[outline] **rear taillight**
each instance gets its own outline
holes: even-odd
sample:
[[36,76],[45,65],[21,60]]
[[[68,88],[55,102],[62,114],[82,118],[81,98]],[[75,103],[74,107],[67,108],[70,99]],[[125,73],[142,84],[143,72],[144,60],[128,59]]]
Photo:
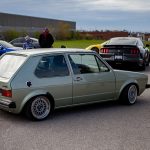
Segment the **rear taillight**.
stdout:
[[131,49],[131,54],[135,55],[139,54],[139,50],[135,48],[133,49]]
[[109,49],[107,48],[102,48],[101,51],[101,53],[109,53]]
[[12,91],[10,90],[1,89],[1,92],[2,96],[8,97],[12,97]]

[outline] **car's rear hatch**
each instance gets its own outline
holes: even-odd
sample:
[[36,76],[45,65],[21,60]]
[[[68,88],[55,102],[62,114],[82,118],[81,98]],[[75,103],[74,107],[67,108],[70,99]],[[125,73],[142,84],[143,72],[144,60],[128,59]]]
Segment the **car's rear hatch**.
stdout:
[[139,53],[139,49],[135,46],[129,45],[106,45],[108,46],[104,46],[101,50],[101,53],[107,53],[122,54],[135,54]]
[[12,97],[11,80],[19,69],[22,64],[23,64],[26,59],[26,57],[22,55],[10,54],[12,53],[8,54],[10,53],[3,55],[0,59],[0,101],[4,98],[11,99]]
[[136,58],[140,56],[140,52],[138,48],[136,47],[138,46],[132,45],[105,45],[100,51],[101,56],[104,58],[108,58],[113,56],[115,60],[116,59],[123,59],[123,57],[126,57],[130,59],[131,58]]

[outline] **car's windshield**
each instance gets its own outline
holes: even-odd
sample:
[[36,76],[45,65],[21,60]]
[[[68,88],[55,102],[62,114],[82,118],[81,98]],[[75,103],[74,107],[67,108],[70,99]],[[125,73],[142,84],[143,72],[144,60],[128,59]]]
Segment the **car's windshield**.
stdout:
[[3,56],[2,56],[0,60],[0,77],[7,78],[7,79],[11,78],[20,66],[22,65],[26,58],[25,56],[7,54]]
[[9,43],[4,41],[0,41],[0,45],[1,45],[6,48],[10,48],[15,47],[13,45]]

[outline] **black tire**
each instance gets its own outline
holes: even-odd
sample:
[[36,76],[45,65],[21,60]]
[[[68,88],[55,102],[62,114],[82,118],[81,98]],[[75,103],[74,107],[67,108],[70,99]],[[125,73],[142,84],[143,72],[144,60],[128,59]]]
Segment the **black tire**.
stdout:
[[97,52],[99,55],[99,49],[97,47],[93,47],[92,49],[91,47],[91,50]]
[[50,114],[52,109],[52,106],[50,101],[47,97],[43,95],[39,95],[39,96],[33,98],[28,101],[26,105],[24,110],[25,112],[25,114],[28,118],[32,120],[36,120],[38,121],[46,119]]
[[149,66],[150,60],[150,54],[148,52],[148,57],[147,61],[146,66]]
[[149,66],[149,60],[146,64],[146,66]]
[[145,71],[146,67],[146,65],[145,60],[142,65],[142,67],[141,65],[139,69],[141,70],[139,71]]
[[126,104],[131,105],[132,105],[136,102],[138,93],[138,89],[136,85],[135,84],[131,84],[127,86],[126,86],[124,90],[122,92],[120,97],[120,101],[121,101]]

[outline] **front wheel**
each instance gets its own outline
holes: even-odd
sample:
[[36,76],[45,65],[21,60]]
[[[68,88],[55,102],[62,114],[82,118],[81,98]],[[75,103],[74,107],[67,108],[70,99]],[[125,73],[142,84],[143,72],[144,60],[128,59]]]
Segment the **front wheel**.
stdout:
[[25,111],[26,115],[29,119],[36,120],[42,120],[47,118],[51,111],[51,104],[49,99],[45,96],[41,95],[42,96],[38,96],[33,98],[27,103]]
[[120,100],[124,100],[122,101],[129,105],[131,105],[135,103],[137,99],[138,91],[137,86],[135,84],[131,84],[127,86],[123,91],[121,95]]

